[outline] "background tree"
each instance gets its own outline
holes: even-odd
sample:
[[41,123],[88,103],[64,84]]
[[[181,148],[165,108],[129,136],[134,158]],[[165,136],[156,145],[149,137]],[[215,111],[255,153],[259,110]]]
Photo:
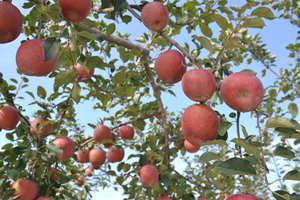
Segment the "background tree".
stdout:
[[[169,14],[167,27],[138,30],[145,25],[141,21],[141,10],[148,2],[144,1],[106,0],[98,1],[50,0],[30,0],[23,3],[23,7],[27,12],[22,14],[23,22],[21,35],[26,36],[27,40],[40,39],[40,43],[29,45],[15,53],[17,61],[16,76],[7,78],[5,68],[1,68],[0,84],[2,109],[9,105],[18,111],[20,122],[14,129],[1,124],[10,120],[10,116],[2,110],[0,118],[1,135],[10,141],[2,147],[0,166],[0,198],[10,200],[15,190],[11,188],[13,182],[22,178],[33,181],[38,187],[38,197],[45,196],[55,199],[92,199],[92,192],[112,187],[123,193],[126,199],[154,199],[163,195],[176,199],[190,200],[200,196],[210,199],[223,199],[235,193],[253,194],[263,199],[299,199],[299,132],[300,126],[297,121],[299,89],[299,32],[295,33],[295,42],[287,45],[292,63],[276,68],[276,56],[271,54],[259,34],[250,35],[251,29],[263,29],[271,20],[284,19],[294,27],[300,27],[299,1],[251,0],[235,2],[223,0],[213,1],[169,1],[163,2]],[[181,118],[185,109],[170,110],[164,98],[167,93],[176,96],[176,91],[181,90],[181,83],[166,83],[156,71],[154,64],[161,53],[171,49],[181,53],[187,64],[187,71],[194,68],[207,69],[212,72],[218,86],[210,99],[202,103],[215,110],[220,120],[217,139],[202,143],[196,154],[187,153],[181,126]],[[265,81],[263,103],[249,114],[228,109],[221,96],[219,90],[225,78],[236,71],[246,71]],[[3,14],[8,8],[1,0],[0,13],[0,39],[7,35],[1,28],[8,24],[17,30],[19,16],[14,11],[12,19]],[[140,180],[139,171],[145,164],[156,167],[149,176],[157,177],[158,182],[146,184]],[[46,69],[45,64],[55,62],[54,69],[37,76],[27,69],[37,63],[41,63],[40,69]],[[82,10],[79,18],[67,13],[68,2],[76,9]],[[118,132],[125,125],[134,128],[134,136]],[[88,162],[82,161],[77,152],[85,150],[89,155]],[[88,124],[80,123],[87,112],[91,112]],[[176,56],[165,60],[164,66],[175,60]],[[37,54],[41,44],[45,54]],[[91,166],[92,177],[85,170]],[[41,120],[35,124],[31,123],[39,116]],[[245,115],[247,119],[242,125],[241,120]],[[31,86],[38,82],[37,89]],[[62,141],[68,141],[67,146],[63,145]],[[258,67],[250,67],[252,62]],[[30,55],[31,50],[38,51]],[[184,163],[185,169],[179,168]],[[156,16],[150,14],[149,19]],[[0,46],[2,52],[6,50]],[[163,74],[169,75],[172,71]]]

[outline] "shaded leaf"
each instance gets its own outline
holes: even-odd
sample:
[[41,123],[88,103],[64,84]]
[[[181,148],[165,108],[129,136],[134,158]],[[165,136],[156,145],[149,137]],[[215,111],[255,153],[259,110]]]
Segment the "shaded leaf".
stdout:
[[45,99],[47,94],[46,90],[41,86],[38,86],[37,90],[37,94],[40,98]]
[[247,140],[243,139],[239,139],[235,138],[236,139],[232,139],[232,142],[236,143],[239,146],[243,147],[247,153],[252,154],[259,160],[260,160],[260,152],[258,148],[253,145]]
[[220,157],[220,156],[212,152],[206,152],[202,154],[199,159],[200,162],[207,162],[212,160],[219,159]]
[[173,185],[173,183],[171,179],[167,176],[160,176],[159,181],[163,183],[165,183],[163,184],[168,186],[170,185]]
[[249,161],[244,159],[238,158],[232,158],[230,159],[225,161],[218,165],[217,167],[221,172],[222,174],[227,175],[256,175],[256,172],[254,168],[250,163]]
[[288,108],[292,116],[292,118],[295,118],[298,114],[298,108],[297,104],[293,103],[290,103],[288,106]]
[[260,7],[256,8],[256,9],[252,11],[250,15],[253,16],[263,17],[271,20],[277,18],[273,13],[270,8],[264,7]]
[[52,37],[45,39],[42,44],[42,46],[44,49],[44,58],[43,62],[49,61],[53,59],[57,56],[60,46],[60,39],[56,39],[55,37]]
[[290,159],[294,158],[295,157],[295,153],[289,149],[285,147],[281,146],[278,146],[274,151],[274,155],[284,157]]
[[232,123],[227,121],[223,122],[222,122],[219,127],[218,129],[219,135],[223,136],[232,125]]
[[46,146],[49,151],[50,155],[55,155],[59,157],[61,157],[63,155],[63,151],[60,146],[58,146],[52,143],[50,143]]
[[288,200],[285,198],[282,197],[288,197],[289,199],[290,194],[287,192],[282,190],[279,190],[272,192],[273,196],[277,199],[275,200]]
[[291,123],[288,119],[280,117],[276,118],[269,118],[266,123],[266,128],[273,128],[282,127],[289,128],[293,128]]
[[300,171],[296,170],[293,170],[289,172],[282,178],[285,180],[291,180],[300,181]]
[[226,49],[230,49],[239,48],[240,46],[239,42],[234,38],[230,38],[229,40],[225,40],[224,42],[224,46]]
[[209,51],[211,53],[213,52],[213,48],[211,44],[210,40],[209,40],[206,38],[202,36],[198,36],[194,35],[192,37],[199,41],[203,47]]
[[248,28],[260,28],[262,29],[265,25],[264,21],[260,18],[259,17],[255,17],[253,18],[245,19],[244,22],[243,27]]
[[80,94],[81,90],[81,87],[77,81],[76,83],[75,81],[74,86],[72,90],[72,94],[71,95],[73,100],[77,103],[79,103],[81,98]]

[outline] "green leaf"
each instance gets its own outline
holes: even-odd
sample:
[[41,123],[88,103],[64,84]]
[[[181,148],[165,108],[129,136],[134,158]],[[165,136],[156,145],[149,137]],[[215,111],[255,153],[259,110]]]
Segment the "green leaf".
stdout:
[[52,143],[49,143],[46,147],[49,151],[50,155],[54,155],[60,157],[63,155],[63,151],[60,146],[58,146]]
[[57,87],[70,83],[72,81],[73,77],[72,73],[70,73],[67,71],[64,71],[60,72],[60,73],[56,75],[55,80],[55,86]]
[[53,59],[57,56],[60,46],[60,39],[56,39],[55,37],[50,37],[43,41],[42,46],[44,49],[44,58],[43,62],[49,61]]
[[27,152],[27,147],[23,146],[18,146],[13,148],[13,152],[18,155],[19,155],[23,154]]
[[273,13],[270,8],[264,7],[259,7],[252,11],[251,15],[250,13],[251,16],[263,17],[267,19],[271,19],[270,20],[277,18]]
[[164,185],[168,186],[173,185],[173,183],[171,179],[167,176],[160,176],[159,181],[163,183],[164,183]]
[[288,119],[280,117],[276,117],[278,118],[269,118],[266,123],[266,128],[273,128],[282,127],[289,128],[293,128],[291,123]]
[[261,18],[257,17],[252,17],[254,18],[245,19],[244,22],[243,27],[248,28],[260,28],[262,29],[265,25],[264,21]]
[[127,73],[122,71],[117,73],[116,73],[112,79],[112,82],[115,84],[120,84],[125,82],[127,74]]
[[192,37],[199,41],[203,47],[209,51],[211,53],[213,52],[213,48],[211,44],[210,40],[209,40],[206,38],[202,36],[198,36],[194,35]]
[[74,87],[73,87],[71,96],[73,100],[77,103],[79,103],[81,98],[80,94],[81,92],[81,87],[78,82],[75,82],[74,85]]
[[[285,200],[289,199],[290,195],[287,191],[279,190],[272,192],[273,196],[277,199],[275,200]],[[284,197],[286,198],[283,198]]]
[[229,29],[229,24],[227,20],[222,15],[218,14],[213,14],[212,17],[213,19],[219,26],[223,31],[227,30],[228,27]]
[[292,118],[295,118],[298,114],[298,108],[297,104],[293,103],[290,103],[288,106],[288,108],[292,116]]
[[223,136],[232,125],[232,123],[227,121],[223,122],[222,122],[219,127],[218,129],[219,135]]
[[285,157],[286,158],[290,159],[295,158],[295,153],[289,149],[285,147],[281,146],[278,146],[274,151],[274,155],[277,156]]
[[235,138],[236,139],[232,139],[232,142],[236,143],[239,146],[243,147],[247,153],[252,154],[259,160],[260,160],[260,152],[258,148],[253,145],[247,140],[243,139],[239,139]]
[[300,171],[296,170],[293,170],[289,172],[282,178],[285,180],[291,180],[300,181]]
[[37,94],[40,98],[45,99],[47,95],[47,93],[45,89],[41,86],[38,86],[37,90]]
[[230,40],[225,40],[224,43],[225,50],[226,49],[230,50],[229,49],[239,48],[240,46],[239,41],[238,43],[237,39],[233,38],[228,39]]
[[204,35],[208,37],[212,37],[213,32],[212,31],[208,25],[203,23],[201,23],[200,26],[201,31]]
[[109,35],[111,35],[116,29],[115,23],[112,23],[108,25],[106,30],[106,34]]
[[250,163],[249,161],[244,159],[238,158],[235,157],[225,161],[218,165],[217,167],[221,172],[222,174],[227,175],[256,175],[256,172],[254,168]]
[[221,158],[220,156],[212,152],[206,152],[202,154],[199,159],[200,162],[206,162],[217,159]]
[[143,166],[147,164],[147,157],[144,155],[140,155],[139,163],[141,167],[142,166]]
[[11,169],[7,171],[7,174],[8,178],[13,179],[11,180],[16,180],[18,177],[20,172],[18,170],[14,169]]
[[248,137],[248,133],[245,126],[241,125],[243,134],[245,138]]
[[112,0],[101,0],[101,5],[102,9],[108,8],[111,4],[112,2]]
[[93,40],[97,39],[95,40],[102,42],[103,40],[102,36],[98,34],[92,34],[86,31],[81,31],[83,32],[77,32],[73,34],[78,35],[79,35],[86,38]]
[[126,163],[127,164],[124,164],[122,168],[124,172],[128,172],[131,167],[131,165]]

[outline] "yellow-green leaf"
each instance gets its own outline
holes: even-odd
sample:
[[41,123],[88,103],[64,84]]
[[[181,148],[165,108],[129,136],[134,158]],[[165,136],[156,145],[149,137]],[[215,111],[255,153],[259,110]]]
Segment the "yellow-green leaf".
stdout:
[[227,20],[222,15],[218,14],[213,14],[212,17],[214,21],[218,24],[221,29],[225,31],[225,29],[226,31],[228,27],[229,29],[229,24]]
[[264,17],[264,18],[272,20],[273,19],[277,18],[273,13],[270,8],[264,7],[260,7],[256,8],[256,9],[252,11],[251,16]]
[[298,114],[298,108],[297,104],[293,103],[290,103],[288,106],[288,108],[292,116],[292,118],[295,118]]
[[202,36],[198,36],[194,35],[192,37],[199,41],[203,47],[209,51],[211,53],[213,52],[213,48],[211,44],[210,40],[209,40],[206,38]]
[[248,28],[260,28],[262,29],[265,25],[264,21],[261,18],[257,17],[252,17],[254,18],[245,19],[244,22],[243,27]]

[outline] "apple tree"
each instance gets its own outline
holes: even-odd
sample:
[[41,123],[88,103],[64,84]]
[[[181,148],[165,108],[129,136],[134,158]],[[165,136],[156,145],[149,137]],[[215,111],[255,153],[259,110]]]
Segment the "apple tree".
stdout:
[[[100,193],[110,187],[123,194],[124,199],[179,199],[188,200],[204,198],[211,199],[263,199],[290,200],[300,199],[299,142],[298,101],[300,88],[299,69],[299,32],[295,31],[294,42],[286,45],[290,62],[283,66],[277,66],[276,57],[268,47],[259,32],[275,19],[290,25],[292,31],[300,27],[299,0],[228,1],[224,0],[157,1],[95,0],[29,0],[22,2],[22,7],[16,6],[18,1],[4,0],[0,2],[0,50],[5,51],[1,46],[23,37],[14,56],[16,60],[15,76],[9,77],[2,66],[0,76],[0,118],[1,138],[6,138],[9,142],[3,145],[0,154],[0,197],[4,200],[17,199],[92,199],[96,191]],[[169,108],[170,98],[179,106],[177,110]],[[182,101],[189,101],[190,105],[182,107]],[[184,97],[176,96],[179,90],[183,91]]]

